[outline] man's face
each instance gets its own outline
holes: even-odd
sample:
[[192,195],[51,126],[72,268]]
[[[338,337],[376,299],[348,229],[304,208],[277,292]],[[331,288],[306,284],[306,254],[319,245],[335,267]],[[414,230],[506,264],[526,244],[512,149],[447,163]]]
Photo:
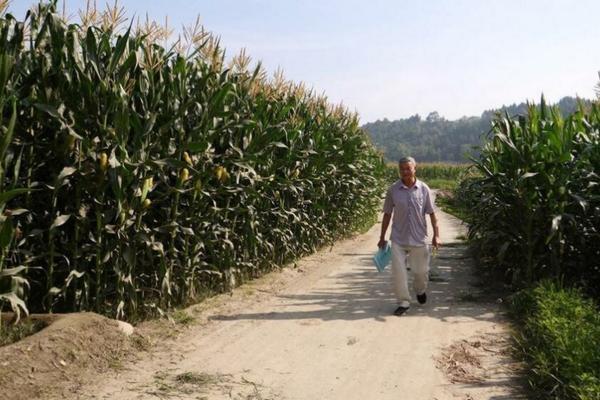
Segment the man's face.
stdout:
[[415,169],[415,164],[411,162],[407,162],[409,163],[403,163],[399,164],[399,169],[400,175],[403,180],[413,180],[411,179],[415,177],[416,167]]

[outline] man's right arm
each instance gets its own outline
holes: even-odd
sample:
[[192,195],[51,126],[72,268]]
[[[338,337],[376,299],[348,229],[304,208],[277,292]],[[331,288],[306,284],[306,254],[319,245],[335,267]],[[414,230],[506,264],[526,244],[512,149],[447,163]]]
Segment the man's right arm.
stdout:
[[380,248],[384,248],[386,243],[385,235],[391,219],[391,214],[385,213],[384,213],[382,222],[380,239],[378,243],[378,247]]

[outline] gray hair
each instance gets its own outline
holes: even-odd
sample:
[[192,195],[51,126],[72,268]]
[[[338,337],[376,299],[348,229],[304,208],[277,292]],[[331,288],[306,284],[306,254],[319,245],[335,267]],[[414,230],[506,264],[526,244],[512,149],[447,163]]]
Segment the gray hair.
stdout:
[[404,157],[400,159],[398,163],[400,166],[400,164],[411,163],[414,165],[416,165],[416,160],[412,157]]

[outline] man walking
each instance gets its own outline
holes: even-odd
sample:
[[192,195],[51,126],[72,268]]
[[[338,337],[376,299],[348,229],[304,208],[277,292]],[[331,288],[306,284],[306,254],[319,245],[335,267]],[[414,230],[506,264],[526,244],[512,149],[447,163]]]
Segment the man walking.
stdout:
[[414,288],[418,302],[423,305],[427,300],[426,290],[428,281],[429,265],[429,249],[427,243],[427,227],[426,214],[430,216],[433,232],[432,244],[436,249],[441,245],[439,237],[439,229],[430,190],[426,184],[416,178],[416,160],[411,157],[404,157],[399,162],[399,171],[401,179],[397,181],[388,189],[383,208],[384,215],[378,247],[382,248],[386,245],[385,235],[393,214],[393,220],[391,237],[392,245],[392,271],[393,285],[399,306],[393,313],[399,316],[403,314],[409,309],[411,297],[409,292],[407,274],[407,261],[414,272]]

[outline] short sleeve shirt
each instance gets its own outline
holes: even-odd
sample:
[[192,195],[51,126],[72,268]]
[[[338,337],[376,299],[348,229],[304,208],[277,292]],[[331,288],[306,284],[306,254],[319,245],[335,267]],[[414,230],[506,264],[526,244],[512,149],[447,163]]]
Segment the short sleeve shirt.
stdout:
[[393,214],[392,232],[391,239],[393,243],[406,246],[422,246],[426,245],[427,237],[427,226],[426,215],[434,213],[434,206],[430,189],[424,182],[417,180],[413,186],[409,188],[400,179],[388,189],[384,203],[383,212],[387,214]]

